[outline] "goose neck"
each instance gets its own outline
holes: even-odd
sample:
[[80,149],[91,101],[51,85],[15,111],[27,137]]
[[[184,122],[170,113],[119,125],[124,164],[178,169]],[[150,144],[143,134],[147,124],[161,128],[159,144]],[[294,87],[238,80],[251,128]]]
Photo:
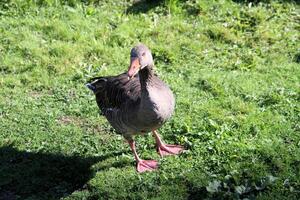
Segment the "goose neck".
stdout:
[[154,76],[153,68],[149,66],[147,66],[145,67],[139,71],[139,75],[141,87],[141,88],[144,92],[151,83]]

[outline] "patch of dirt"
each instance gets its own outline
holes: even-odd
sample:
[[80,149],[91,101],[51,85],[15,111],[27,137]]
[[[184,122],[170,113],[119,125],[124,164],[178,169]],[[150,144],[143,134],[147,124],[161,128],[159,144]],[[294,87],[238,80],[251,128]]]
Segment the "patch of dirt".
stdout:
[[35,98],[36,99],[41,97],[43,95],[39,92],[35,91],[30,91],[28,94],[29,96]]
[[92,123],[85,119],[73,116],[63,116],[57,119],[57,123],[61,125],[73,125],[77,126],[86,131],[92,132],[95,133],[105,132],[109,132],[111,130],[107,130],[110,128],[106,126],[101,126],[100,124],[96,124]]
[[58,123],[62,125],[67,125],[72,124],[77,125],[81,126],[79,125],[83,124],[83,120],[79,119],[81,118],[70,116],[63,116],[58,119],[57,120]]

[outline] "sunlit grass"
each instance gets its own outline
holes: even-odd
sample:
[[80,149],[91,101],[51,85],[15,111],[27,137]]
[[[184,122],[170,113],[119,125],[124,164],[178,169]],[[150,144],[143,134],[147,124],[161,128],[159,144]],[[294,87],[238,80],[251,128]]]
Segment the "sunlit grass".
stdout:
[[[300,191],[299,169],[300,165],[300,122],[299,13],[299,5],[291,1],[261,1],[246,1],[185,1],[140,2],[124,1],[65,1],[63,5],[56,1],[21,1],[15,0],[0,4],[0,198],[33,199],[181,199],[254,199],[297,199]],[[83,86],[89,77],[118,74],[126,70],[129,63],[129,50],[140,41],[152,49],[158,75],[169,84],[176,96],[176,111],[173,117],[160,131],[166,141],[185,145],[187,151],[176,157],[159,158],[155,151],[153,137],[136,137],[138,150],[142,157],[159,159],[160,169],[156,172],[141,174],[135,172],[133,158],[126,143],[121,136],[115,134],[104,118],[100,116],[93,95]]]

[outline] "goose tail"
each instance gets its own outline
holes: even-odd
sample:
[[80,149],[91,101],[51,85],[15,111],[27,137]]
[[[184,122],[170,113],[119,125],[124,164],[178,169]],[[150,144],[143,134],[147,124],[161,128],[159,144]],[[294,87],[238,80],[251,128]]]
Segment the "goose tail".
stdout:
[[90,83],[87,83],[86,86],[88,88],[94,92],[96,92],[96,87]]
[[85,86],[95,93],[100,89],[105,87],[106,81],[107,81],[106,78],[102,77],[98,77],[94,78],[89,81],[85,84]]

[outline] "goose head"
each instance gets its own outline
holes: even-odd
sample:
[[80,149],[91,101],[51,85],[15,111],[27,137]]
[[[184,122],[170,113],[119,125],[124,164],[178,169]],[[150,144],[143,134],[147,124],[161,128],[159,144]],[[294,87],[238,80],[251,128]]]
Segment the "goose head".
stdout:
[[130,58],[130,65],[127,73],[130,79],[131,78],[135,76],[140,70],[148,66],[151,67],[153,66],[153,58],[151,52],[148,47],[143,44],[139,44],[131,49]]

